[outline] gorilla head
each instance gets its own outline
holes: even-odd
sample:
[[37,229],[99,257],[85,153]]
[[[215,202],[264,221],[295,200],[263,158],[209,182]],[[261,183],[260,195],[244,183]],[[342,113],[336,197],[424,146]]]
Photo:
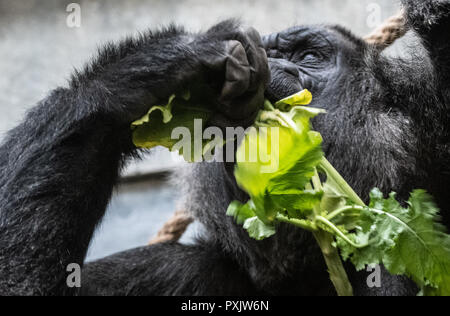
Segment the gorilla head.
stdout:
[[273,34],[262,38],[266,49],[271,69],[272,79],[267,92],[269,99],[274,102],[303,89],[309,89],[315,97],[315,104],[320,104],[320,99],[328,99],[330,93],[335,94],[337,90],[352,73],[358,69],[364,53],[365,43],[341,27],[314,26],[308,27],[303,26],[292,28],[280,33]]
[[[404,61],[384,56],[381,51],[339,26],[300,26],[278,33],[263,37],[271,71],[271,80],[265,96],[274,102],[304,89],[310,90],[314,96],[312,106],[326,109],[328,113],[315,119],[314,127],[321,132],[325,139],[324,148],[328,157],[362,196],[367,197],[370,190],[376,186],[386,192],[397,191],[403,199],[416,186],[432,189],[425,181],[423,175],[430,174],[435,162],[426,165],[423,148],[422,137],[416,133],[416,128],[424,124],[423,117],[413,112],[414,103],[422,103],[422,112],[432,106],[429,96],[435,94],[435,88],[431,89],[427,81],[434,82],[435,76],[426,55],[418,56],[408,64]],[[434,144],[426,143],[427,149]],[[407,102],[414,98],[413,104]]]

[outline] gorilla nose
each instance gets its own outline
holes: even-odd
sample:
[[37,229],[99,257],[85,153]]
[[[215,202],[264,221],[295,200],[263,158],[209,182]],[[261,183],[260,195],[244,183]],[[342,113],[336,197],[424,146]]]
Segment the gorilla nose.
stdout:
[[300,75],[299,69],[297,65],[287,60],[283,59],[273,58],[269,58],[269,65],[272,73],[273,72],[282,72],[285,74],[290,75],[297,79],[299,79],[299,73]]
[[269,58],[269,62],[271,73],[271,81],[269,85],[266,90],[266,96],[271,102],[275,102],[279,100],[295,93],[303,89],[300,76],[300,72],[298,68],[295,64],[283,59],[279,59]]
[[299,71],[298,66],[292,63],[285,60],[281,60],[281,64],[285,73],[289,74],[296,78],[300,77],[299,76]]

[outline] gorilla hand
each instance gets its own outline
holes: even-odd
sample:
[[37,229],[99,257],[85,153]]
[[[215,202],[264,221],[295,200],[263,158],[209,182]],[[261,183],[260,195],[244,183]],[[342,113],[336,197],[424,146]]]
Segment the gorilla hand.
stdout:
[[217,92],[213,99],[215,108],[217,112],[209,124],[220,126],[239,125],[244,126],[251,125],[260,107],[264,101],[264,91],[269,81],[270,75],[267,57],[260,35],[255,29],[251,28],[246,31],[241,30],[233,21],[226,21],[215,26],[197,40],[194,45],[202,51],[201,63],[207,69],[216,73],[213,84],[220,84],[219,89],[212,89]]
[[115,111],[113,117],[118,118],[122,124],[128,124],[148,111],[149,106],[165,102],[170,95],[194,89],[203,97],[206,104],[210,105],[215,114],[209,123],[220,127],[242,125],[250,125],[264,99],[264,90],[270,75],[267,58],[261,39],[257,31],[253,29],[244,32],[234,21],[226,21],[215,26],[205,33],[196,35],[188,34],[175,29],[156,34],[146,34],[137,39],[129,39],[117,47],[109,46],[102,51],[98,60],[84,76],[78,78],[78,82],[83,83],[85,78],[93,78],[97,95],[100,87],[104,87],[105,95],[110,101],[107,106],[107,111]]

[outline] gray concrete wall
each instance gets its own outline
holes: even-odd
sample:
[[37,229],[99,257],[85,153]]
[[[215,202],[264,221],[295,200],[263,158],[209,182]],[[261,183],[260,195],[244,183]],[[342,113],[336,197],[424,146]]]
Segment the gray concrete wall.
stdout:
[[[231,17],[240,17],[246,24],[254,26],[263,33],[273,32],[298,24],[325,23],[336,23],[344,25],[360,35],[368,33],[377,23],[397,12],[399,8],[396,1],[388,0],[223,0],[107,0],[77,1],[81,6],[81,28],[69,28],[66,22],[67,16],[66,7],[72,1],[50,0],[0,0],[0,136],[18,123],[25,111],[41,99],[52,89],[65,83],[73,68],[79,68],[95,53],[98,46],[107,41],[114,40],[147,28],[152,28],[172,22],[184,25],[192,31],[204,30],[220,20]],[[131,187],[123,186],[115,197],[105,220],[92,245],[89,258],[97,258],[122,249],[145,244],[169,216],[174,206],[174,190],[163,184],[148,183]],[[169,167],[173,164],[167,153],[163,152],[152,157],[152,163],[131,166],[133,172],[146,171],[153,168]]]

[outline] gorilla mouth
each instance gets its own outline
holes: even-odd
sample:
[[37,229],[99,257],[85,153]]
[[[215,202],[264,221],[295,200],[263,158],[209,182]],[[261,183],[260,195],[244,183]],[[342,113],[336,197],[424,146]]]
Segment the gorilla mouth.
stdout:
[[306,87],[301,83],[299,69],[293,64],[287,61],[279,59],[269,59],[269,61],[271,72],[271,80],[265,92],[265,96],[270,102],[274,103],[289,96],[301,91]]
[[277,83],[272,86],[272,83],[269,87],[265,92],[265,96],[270,102],[275,103],[304,89],[304,88],[301,83],[297,80],[296,81],[292,80],[292,82],[287,82],[284,84],[281,83]]

